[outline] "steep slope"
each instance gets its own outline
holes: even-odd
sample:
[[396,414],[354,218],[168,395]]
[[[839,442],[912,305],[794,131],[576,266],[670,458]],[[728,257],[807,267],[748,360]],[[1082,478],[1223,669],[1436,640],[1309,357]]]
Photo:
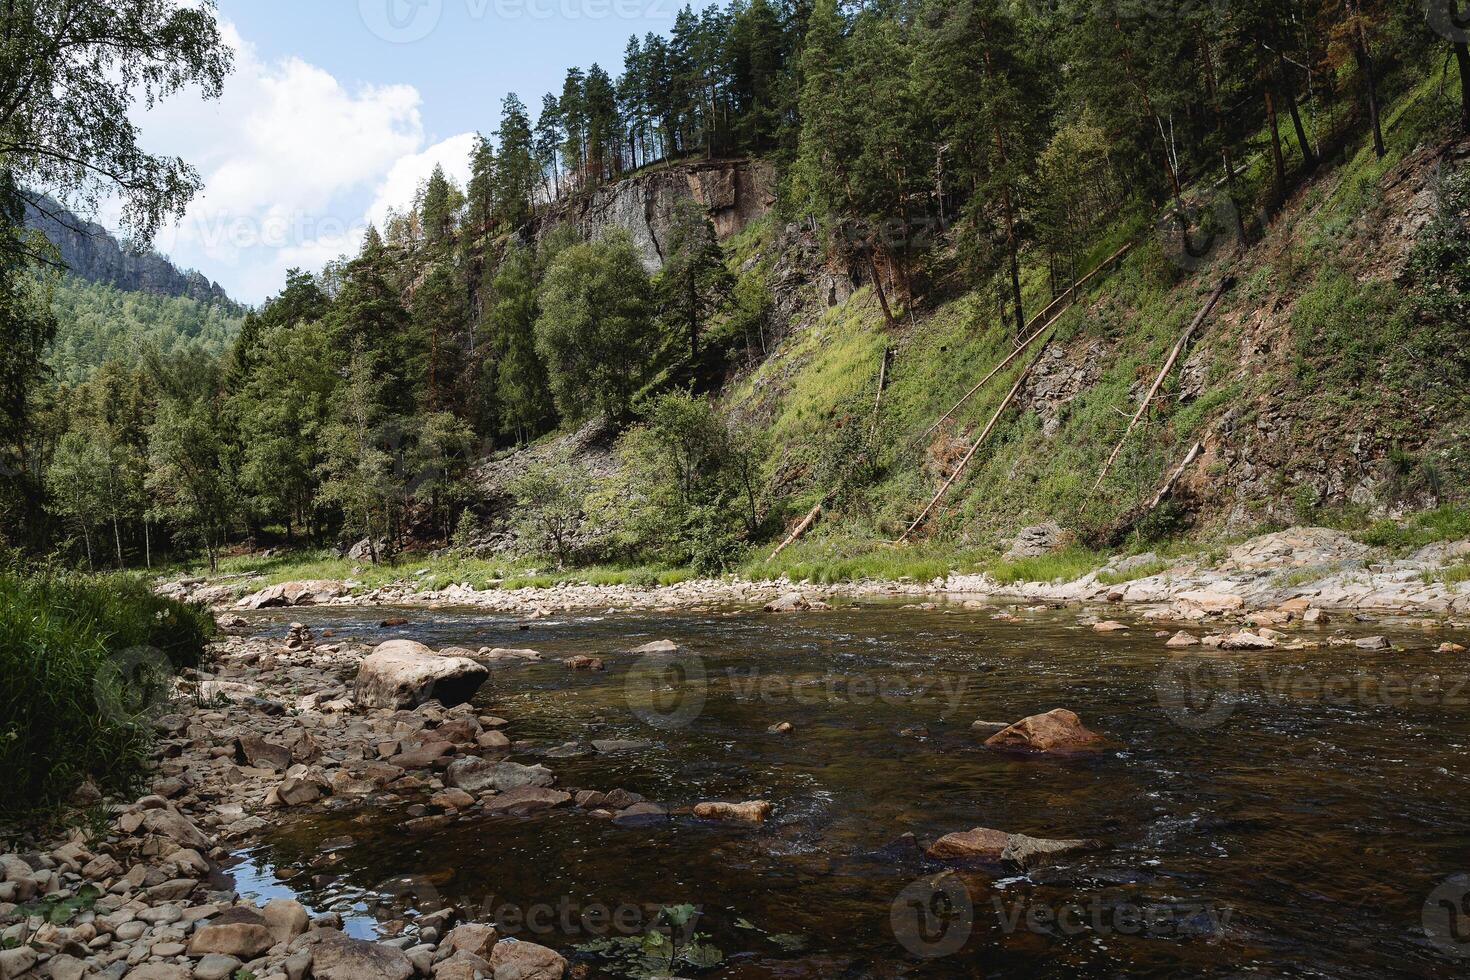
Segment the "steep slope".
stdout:
[[238,331],[245,307],[231,300],[222,287],[196,271],[182,271],[159,252],[133,252],[99,225],[79,219],[49,199],[42,198],[27,208],[26,226],[41,231],[55,245],[68,271],[57,285],[52,304],[59,330],[48,360],[62,380],[80,381],[107,360],[133,365],[150,349],[166,355],[189,349],[220,355]]
[[[1033,371],[922,534],[987,547],[1013,536],[1016,527],[1054,518],[1092,544],[1114,543],[1130,531],[1231,534],[1306,518],[1351,523],[1457,499],[1470,472],[1464,325],[1428,307],[1431,287],[1410,259],[1459,226],[1470,199],[1458,171],[1470,154],[1467,143],[1436,144],[1445,107],[1429,83],[1395,107],[1388,120],[1389,154],[1380,162],[1367,147],[1323,167],[1268,224],[1263,238],[1240,255],[1227,238],[1202,254],[1179,252],[1152,228],[1118,228],[1079,264],[1088,269],[1131,239],[1133,251],[1058,321]],[[723,398],[729,410],[769,427],[775,447],[767,474],[781,510],[791,521],[847,480],[819,534],[893,541],[950,474],[1031,359],[1020,357],[931,435],[924,431],[1014,348],[1012,335],[984,296],[969,294],[887,329],[869,288],[839,302],[820,268],[786,283],[803,297],[788,337]],[[1190,344],[1099,490],[1093,485],[1176,341],[1222,277],[1234,282]],[[771,232],[765,247],[784,253],[804,247],[799,237]],[[880,413],[873,412],[885,348],[893,349]],[[1158,507],[1147,506],[1188,457],[1173,494]],[[1051,297],[1041,282],[1030,283],[1034,311]],[[875,458],[864,458],[869,432],[877,431]]]

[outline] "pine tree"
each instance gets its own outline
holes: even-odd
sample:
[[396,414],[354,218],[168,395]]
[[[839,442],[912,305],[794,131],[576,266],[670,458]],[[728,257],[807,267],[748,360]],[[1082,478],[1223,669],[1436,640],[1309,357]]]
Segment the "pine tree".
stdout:
[[525,106],[513,92],[504,98],[500,125],[497,130],[499,149],[495,178],[496,194],[496,213],[513,229],[519,229],[530,217],[539,180],[531,123]]

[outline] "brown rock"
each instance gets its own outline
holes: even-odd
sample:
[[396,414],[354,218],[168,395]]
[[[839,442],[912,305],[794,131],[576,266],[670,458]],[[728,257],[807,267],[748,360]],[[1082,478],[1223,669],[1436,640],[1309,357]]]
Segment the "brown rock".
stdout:
[[1093,624],[1093,630],[1097,632],[1104,633],[1116,632],[1129,630],[1128,626],[1122,623],[1115,621],[1109,620]]
[[774,808],[769,801],[758,800],[735,804],[715,801],[702,802],[695,806],[693,812],[696,817],[730,823],[757,825],[764,823]]
[[393,947],[367,941],[352,939],[340,934],[332,934],[323,938],[314,947],[312,961],[312,976],[317,980],[409,980],[415,972],[411,962],[403,952]]
[[566,804],[571,801],[571,795],[565,792],[542,787],[526,785],[514,788],[489,798],[484,803],[485,812],[520,815],[540,810],[549,809]]
[[1012,835],[1002,831],[980,827],[972,830],[948,834],[933,843],[926,852],[929,857],[936,859],[976,859],[998,861]]
[[1186,631],[1179,631],[1172,636],[1166,643],[1166,647],[1173,648],[1184,648],[1198,646],[1200,643],[1199,639],[1192,634]]
[[561,980],[567,968],[567,961],[554,951],[536,944],[507,939],[497,944],[492,951],[490,962],[495,977],[507,980]]
[[286,747],[269,742],[258,736],[249,735],[237,738],[234,745],[236,762],[254,767],[285,771],[292,763],[292,754]]
[[310,916],[304,907],[299,902],[288,899],[274,899],[267,903],[261,913],[267,924],[276,943],[287,943],[306,932],[310,924]]
[[244,961],[252,960],[268,951],[276,942],[268,920],[259,912],[246,906],[238,906],[227,910],[194,933],[188,947],[188,954],[196,959],[208,954],[234,956]]
[[1066,709],[1055,709],[1045,713],[1027,717],[987,739],[985,745],[1001,749],[1046,753],[1068,753],[1096,749],[1103,740],[1100,736],[1086,728],[1075,713]]
[[1446,641],[1441,644],[1438,648],[1438,652],[1442,654],[1457,653],[1461,653],[1466,652],[1466,647],[1460,644]]
[[478,957],[486,958],[490,956],[498,938],[498,934],[493,926],[475,923],[467,923],[458,926],[448,933],[441,945],[447,945],[450,950],[457,952],[463,951]]
[[604,664],[601,659],[585,655],[576,655],[563,660],[564,665],[568,668],[574,670],[600,671],[604,669]]

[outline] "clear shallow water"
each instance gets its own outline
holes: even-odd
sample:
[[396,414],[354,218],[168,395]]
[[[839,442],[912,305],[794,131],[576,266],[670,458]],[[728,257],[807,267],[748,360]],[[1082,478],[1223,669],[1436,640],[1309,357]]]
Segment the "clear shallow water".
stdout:
[[[568,809],[529,818],[474,816],[424,835],[405,832],[406,806],[362,808],[282,825],[239,869],[257,891],[288,886],[310,905],[391,920],[397,913],[370,898],[383,890],[424,906],[437,897],[500,919],[529,914],[536,926],[519,935],[567,951],[605,929],[597,910],[622,910],[626,929],[659,905],[701,905],[700,926],[728,956],[711,977],[1460,976],[1470,944],[1426,936],[1422,909],[1439,883],[1470,866],[1469,660],[1433,652],[1444,636],[1373,624],[1347,624],[1353,634],[1388,633],[1402,649],[1171,655],[1150,628],[1099,636],[1067,610],[998,623],[985,611],[923,611],[881,606],[783,617],[715,612],[564,617],[532,622],[471,612],[408,610],[409,626],[379,630],[383,609],[297,609],[262,617],[262,629],[282,633],[292,619],[345,636],[418,638],[434,646],[533,646],[550,662],[495,670],[476,704],[512,720],[511,737],[550,746],[596,738],[650,739],[651,747],[607,756],[545,759],[518,751],[517,762],[545,761],[563,788],[629,789],[676,810],[706,799],[773,801],[776,816],[759,830],[710,825],[680,816],[664,827],[624,829]],[[1021,876],[975,867],[950,874],[894,840],[909,832],[923,841],[978,825],[1045,837],[1095,837],[1111,847]],[[968,728],[974,719],[1010,720],[1064,706],[1116,743],[1107,753],[1068,761],[1019,758],[985,750]],[[618,651],[667,637],[696,655],[705,677],[668,682],[650,702],[647,679],[658,667]],[[555,659],[580,652],[604,657],[606,672],[570,672]],[[797,726],[792,738],[766,734],[778,720]],[[646,723],[670,715],[691,720],[668,730]]]

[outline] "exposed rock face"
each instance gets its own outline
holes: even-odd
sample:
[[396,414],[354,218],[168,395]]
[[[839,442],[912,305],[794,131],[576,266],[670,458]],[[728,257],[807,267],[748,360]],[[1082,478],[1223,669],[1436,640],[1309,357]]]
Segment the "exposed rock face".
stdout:
[[659,270],[664,263],[674,208],[682,199],[693,199],[705,208],[721,241],[735,234],[770,211],[775,202],[776,173],[767,162],[751,160],[718,160],[681,163],[661,170],[606,184],[586,196],[557,203],[537,233],[543,235],[559,224],[574,223],[583,237],[598,241],[617,229],[626,232],[650,273]]
[[488,677],[488,670],[473,660],[457,657],[441,657],[422,644],[405,640],[392,640],[379,645],[361,664],[355,688],[355,697],[360,704],[376,707],[411,708],[436,699],[446,706],[453,706],[469,700]]
[[1099,747],[1103,738],[1085,727],[1075,713],[1066,709],[1055,709],[1045,713],[1027,717],[987,739],[985,745],[995,748],[1020,751],[1061,754],[1093,750]]
[[1009,560],[1045,555],[1064,545],[1067,537],[1066,533],[1055,521],[1024,528],[1019,532],[1005,557]]

